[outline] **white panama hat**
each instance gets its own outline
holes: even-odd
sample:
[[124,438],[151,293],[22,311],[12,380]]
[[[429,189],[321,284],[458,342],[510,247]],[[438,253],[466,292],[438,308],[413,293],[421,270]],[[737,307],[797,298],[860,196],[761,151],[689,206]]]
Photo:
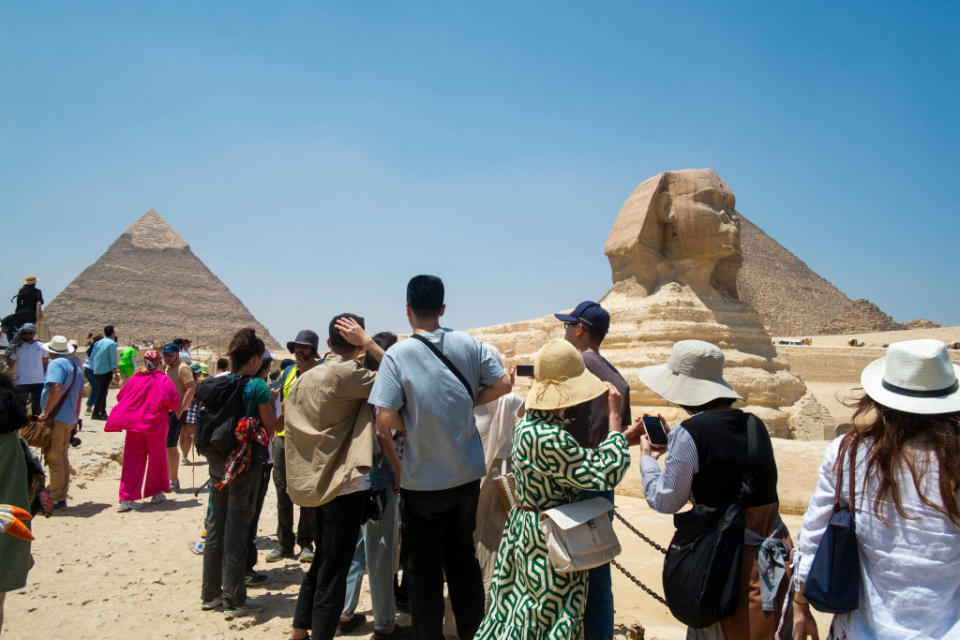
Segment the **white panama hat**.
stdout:
[[69,355],[73,353],[73,351],[70,347],[66,338],[60,335],[56,335],[49,342],[42,345],[43,349],[48,352],[59,355]]
[[689,407],[700,406],[719,398],[741,399],[741,397],[723,378],[724,355],[720,348],[710,343],[699,340],[682,340],[674,344],[667,363],[639,368],[636,375],[646,386],[671,403]]
[[861,374],[861,384],[867,395],[881,405],[903,412],[918,414],[940,414],[960,411],[960,366],[952,363],[944,343],[933,339],[920,339],[894,343],[889,346],[886,356],[868,364]]

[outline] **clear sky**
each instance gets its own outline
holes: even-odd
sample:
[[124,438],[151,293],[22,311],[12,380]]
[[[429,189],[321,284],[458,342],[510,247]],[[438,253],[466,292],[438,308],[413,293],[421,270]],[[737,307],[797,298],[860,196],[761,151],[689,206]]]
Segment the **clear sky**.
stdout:
[[[734,189],[740,211],[852,298],[867,297],[900,321],[921,317],[960,326],[956,257],[960,180],[960,4],[954,2],[434,2],[48,2],[0,1],[0,217],[4,227],[0,288],[13,295],[27,272],[36,274],[49,301],[147,209],[154,208],[185,238],[195,252],[282,342],[307,326],[322,331],[332,314],[348,310],[366,316],[369,330],[405,330],[404,289],[409,276],[425,272],[442,276],[448,288],[446,326],[465,328],[538,317],[605,294],[611,281],[602,246],[620,207],[635,185],[662,170],[711,167]],[[4,296],[0,313],[13,311]]]

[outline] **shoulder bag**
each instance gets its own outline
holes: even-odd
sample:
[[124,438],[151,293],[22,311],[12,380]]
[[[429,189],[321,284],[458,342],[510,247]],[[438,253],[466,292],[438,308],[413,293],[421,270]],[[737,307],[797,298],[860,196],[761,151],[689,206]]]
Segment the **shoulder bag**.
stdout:
[[849,501],[847,506],[840,506],[841,487],[843,482],[843,459],[838,460],[837,486],[835,490],[834,509],[826,530],[819,544],[805,584],[803,595],[816,610],[836,614],[849,612],[858,608],[861,582],[860,563],[853,512],[856,457],[856,446],[850,451],[849,478]]
[[563,505],[539,512],[539,526],[546,538],[549,561],[557,573],[567,573],[587,570],[608,563],[621,552],[621,546],[613,529],[610,512],[616,507],[603,496]]
[[676,530],[667,552],[663,570],[663,583],[667,604],[674,617],[693,628],[703,628],[731,615],[737,607],[741,559],[745,530],[745,516],[743,502],[753,493],[757,451],[759,421],[753,414],[747,414],[747,463],[741,477],[741,487],[737,499],[725,508],[714,508],[695,504],[691,510],[673,515]]
[[58,414],[71,391],[77,377],[77,366],[73,363],[71,381],[66,390],[60,397],[53,410],[44,421],[33,420],[27,426],[23,427],[19,430],[19,434],[30,446],[44,449],[49,448],[55,416]]

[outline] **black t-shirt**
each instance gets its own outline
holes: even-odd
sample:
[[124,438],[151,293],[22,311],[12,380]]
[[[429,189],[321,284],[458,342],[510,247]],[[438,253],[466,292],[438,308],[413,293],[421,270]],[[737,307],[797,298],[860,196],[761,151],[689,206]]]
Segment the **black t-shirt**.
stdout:
[[[567,409],[564,413],[564,418],[568,420],[566,430],[571,434],[581,447],[596,448],[608,434],[609,430],[606,393],[594,399]],[[612,383],[622,396],[623,407],[621,424],[628,427],[631,423],[630,396],[629,386],[617,369],[598,353],[593,351],[584,351],[582,355],[587,369],[603,381]]]
[[15,312],[28,311],[35,314],[37,302],[43,304],[42,292],[34,285],[24,285],[18,292]]

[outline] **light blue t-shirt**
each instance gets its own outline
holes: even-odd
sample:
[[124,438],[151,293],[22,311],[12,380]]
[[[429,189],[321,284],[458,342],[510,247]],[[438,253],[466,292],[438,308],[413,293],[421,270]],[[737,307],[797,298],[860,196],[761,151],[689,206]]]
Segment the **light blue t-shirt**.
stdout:
[[[482,478],[485,473],[484,453],[473,415],[473,402],[461,382],[427,346],[414,339],[405,339],[390,347],[382,360],[369,400],[371,404],[400,412],[406,427],[406,439],[400,485],[407,490],[431,491],[452,488]],[[489,349],[468,333],[439,329],[431,334],[422,334],[453,362],[470,384],[475,398],[481,386],[488,386],[504,376],[504,371]]]
[[93,362],[93,371],[95,375],[105,374],[117,368],[117,353],[116,342],[111,338],[105,337],[95,343],[91,355]]
[[[74,373],[74,364],[69,357],[58,357],[51,360],[47,368],[41,399],[41,408],[45,408],[50,383],[57,383],[61,385],[61,392],[66,392],[68,387],[71,383],[71,377]],[[54,417],[57,421],[72,425],[78,421],[77,408],[77,399],[84,386],[84,379],[81,367],[76,367],[73,383],[68,396],[64,401],[60,410]]]

